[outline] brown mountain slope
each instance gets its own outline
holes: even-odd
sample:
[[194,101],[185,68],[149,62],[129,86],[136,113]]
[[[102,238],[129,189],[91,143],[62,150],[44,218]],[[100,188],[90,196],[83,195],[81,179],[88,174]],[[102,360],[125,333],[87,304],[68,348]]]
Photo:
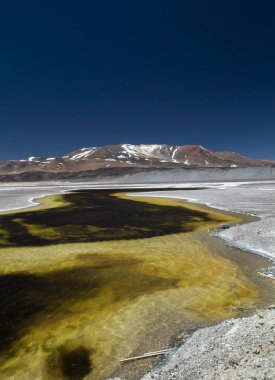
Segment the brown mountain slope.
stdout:
[[237,167],[260,166],[275,166],[275,161],[252,159],[233,152],[215,152],[198,145],[171,146],[167,145],[147,145],[143,144],[139,145],[121,144],[123,145],[115,145],[99,147],[82,148],[74,151],[62,157],[53,158],[37,157],[30,157],[26,159],[18,160],[0,161],[0,175],[38,172],[51,173],[65,173],[76,172],[106,168],[121,168],[125,167],[148,168],[177,168],[184,167],[188,168],[195,167]]

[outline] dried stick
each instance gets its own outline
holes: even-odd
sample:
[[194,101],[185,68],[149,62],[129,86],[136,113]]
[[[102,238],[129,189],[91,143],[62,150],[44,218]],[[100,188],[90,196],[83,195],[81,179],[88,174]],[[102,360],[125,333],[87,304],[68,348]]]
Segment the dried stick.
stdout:
[[161,350],[152,352],[144,353],[143,355],[132,357],[127,358],[123,359],[120,359],[121,364],[122,363],[130,361],[135,360],[143,359],[155,356],[162,355],[172,350],[173,349],[163,349],[165,350]]

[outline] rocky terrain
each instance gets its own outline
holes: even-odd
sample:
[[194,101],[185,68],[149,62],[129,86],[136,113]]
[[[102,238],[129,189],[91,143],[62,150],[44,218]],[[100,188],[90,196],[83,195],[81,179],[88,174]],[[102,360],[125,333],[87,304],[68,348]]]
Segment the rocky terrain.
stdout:
[[178,349],[171,353],[163,366],[147,375],[142,378],[142,380],[235,380],[273,380],[275,376],[275,304],[266,310],[259,312],[252,317],[235,319],[228,320],[216,326],[211,327],[198,330]]
[[215,152],[198,145],[180,146],[158,145],[136,145],[124,144],[119,145],[99,147],[83,148],[70,153],[64,156],[55,158],[33,157],[17,160],[0,161],[0,182],[59,181],[97,181],[142,182],[179,181],[227,180],[266,179],[275,178],[275,161],[250,159],[234,152]]

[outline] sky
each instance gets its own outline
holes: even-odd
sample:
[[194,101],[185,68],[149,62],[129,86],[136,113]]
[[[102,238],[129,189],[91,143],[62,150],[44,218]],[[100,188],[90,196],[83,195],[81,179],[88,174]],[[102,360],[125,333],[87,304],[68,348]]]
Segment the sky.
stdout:
[[215,150],[228,150],[259,158],[275,159],[275,1],[219,0],[73,0],[3,0],[0,6],[0,159],[16,159],[31,156],[59,156],[82,147],[130,143],[185,145],[196,144]]

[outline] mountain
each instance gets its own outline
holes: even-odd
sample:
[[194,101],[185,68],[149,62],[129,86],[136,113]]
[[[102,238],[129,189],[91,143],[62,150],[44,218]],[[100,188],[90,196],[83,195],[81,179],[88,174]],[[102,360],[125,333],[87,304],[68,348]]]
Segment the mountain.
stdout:
[[147,145],[143,144],[139,145],[124,144],[99,147],[81,148],[61,157],[52,158],[40,157],[31,157],[19,160],[14,160],[0,161],[0,175],[11,175],[43,173],[75,173],[100,169],[123,168],[216,168],[218,167],[227,168],[259,166],[275,166],[275,161],[252,159],[233,152],[215,152],[198,145],[171,146],[169,145]]

